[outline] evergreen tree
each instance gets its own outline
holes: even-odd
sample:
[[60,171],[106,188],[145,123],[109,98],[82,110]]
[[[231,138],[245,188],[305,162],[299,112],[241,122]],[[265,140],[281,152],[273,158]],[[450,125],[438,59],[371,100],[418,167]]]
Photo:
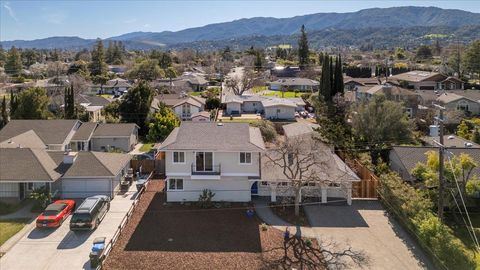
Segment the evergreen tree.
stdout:
[[6,102],[6,98],[4,95],[3,98],[1,106],[1,114],[0,125],[0,129],[4,127],[8,122],[9,119],[8,118],[7,107]]
[[145,122],[149,113],[154,91],[153,90],[148,83],[144,81],[140,81],[140,83],[129,90],[125,95],[123,102],[120,104],[119,111],[123,121],[131,123],[136,123],[140,128],[140,133],[143,135],[147,134],[147,127]]
[[254,61],[255,69],[256,71],[260,71],[261,70],[263,65],[262,60],[262,55],[260,51],[256,51],[255,54],[255,63]]
[[64,118],[67,119],[76,119],[75,110],[74,91],[73,86],[71,86],[65,88],[64,105]]
[[301,30],[301,34],[298,43],[298,49],[299,65],[301,69],[305,69],[308,66],[309,62],[309,51],[308,40],[306,32],[305,27],[306,26],[302,25]]
[[342,66],[341,57],[342,56],[338,55],[335,62],[334,75],[334,84],[333,88],[334,90],[334,94],[338,94],[339,93],[343,94],[344,89],[343,76]]
[[330,72],[330,68],[329,57],[330,56],[326,55],[323,57],[322,64],[322,70],[320,82],[319,93],[319,97],[323,97],[323,100],[328,103],[331,101],[331,89]]
[[16,95],[14,95],[13,90],[10,90],[10,116],[12,117],[15,113],[18,106],[17,101]]
[[7,57],[7,59],[5,65],[5,73],[6,73],[12,76],[18,76],[21,74],[23,66],[22,64],[22,60],[20,52],[14,47],[12,47],[9,51]]
[[49,101],[45,88],[34,87],[22,91],[16,99],[15,103],[19,103],[13,114],[10,114],[16,119],[47,119],[50,115],[50,114],[47,108]]
[[472,141],[478,144],[480,144],[480,133],[477,127],[473,133],[472,137]]
[[98,39],[91,53],[91,61],[89,66],[91,75],[94,76],[105,76],[107,73],[107,65],[105,61],[105,56],[104,47],[101,39]]
[[330,57],[329,60],[329,70],[330,88],[330,101],[336,93],[335,92],[334,78],[333,61],[333,57]]

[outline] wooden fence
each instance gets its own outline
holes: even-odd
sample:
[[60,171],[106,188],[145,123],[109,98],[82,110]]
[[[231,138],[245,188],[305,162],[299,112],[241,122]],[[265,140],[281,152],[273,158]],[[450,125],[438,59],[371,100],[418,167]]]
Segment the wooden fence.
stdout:
[[352,159],[347,156],[343,153],[338,153],[339,157],[354,171],[361,180],[361,181],[352,183],[352,197],[357,198],[378,198],[379,196],[377,191],[379,187],[380,183],[377,176],[370,170],[362,164],[356,159]]
[[165,175],[165,159],[160,159],[162,160],[131,160],[130,166],[136,173],[141,167],[142,174],[147,173],[152,173],[152,172],[157,175]]

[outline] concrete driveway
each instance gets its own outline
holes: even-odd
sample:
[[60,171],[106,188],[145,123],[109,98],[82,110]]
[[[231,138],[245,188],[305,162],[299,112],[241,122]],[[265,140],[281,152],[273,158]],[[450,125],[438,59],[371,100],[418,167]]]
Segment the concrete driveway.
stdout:
[[[338,250],[349,246],[358,251],[362,251],[369,257],[369,265],[364,267],[366,269],[387,269],[391,270],[424,269],[435,269],[426,255],[396,221],[389,217],[380,202],[376,201],[360,201],[358,200],[353,202],[352,206],[316,205],[305,206],[304,208],[308,219],[314,233],[320,241],[332,241],[338,244]],[[352,265],[352,269],[357,269],[357,266]]]
[[89,253],[91,249],[94,237],[106,237],[107,242],[110,240],[137,195],[135,186],[134,184],[125,195],[117,195],[111,202],[110,209],[101,223],[95,231],[91,231],[73,232],[69,230],[69,223],[71,216],[57,229],[34,229],[22,237],[0,260],[0,269],[5,270],[42,269],[90,269],[89,258]]

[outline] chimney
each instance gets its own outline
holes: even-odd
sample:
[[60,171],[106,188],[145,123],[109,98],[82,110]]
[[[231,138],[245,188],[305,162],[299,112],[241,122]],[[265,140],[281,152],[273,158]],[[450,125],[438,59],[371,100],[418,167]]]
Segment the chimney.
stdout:
[[76,159],[78,155],[78,152],[72,152],[68,151],[64,153],[63,162],[65,164],[73,164]]

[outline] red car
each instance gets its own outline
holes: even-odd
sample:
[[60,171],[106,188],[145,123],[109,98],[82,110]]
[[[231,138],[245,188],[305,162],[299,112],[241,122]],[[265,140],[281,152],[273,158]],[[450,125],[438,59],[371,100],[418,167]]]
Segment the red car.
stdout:
[[47,227],[50,228],[55,227],[59,227],[66,218],[72,213],[75,208],[75,200],[58,200],[53,203],[47,206],[43,213],[37,218],[36,223],[37,228],[43,228]]

